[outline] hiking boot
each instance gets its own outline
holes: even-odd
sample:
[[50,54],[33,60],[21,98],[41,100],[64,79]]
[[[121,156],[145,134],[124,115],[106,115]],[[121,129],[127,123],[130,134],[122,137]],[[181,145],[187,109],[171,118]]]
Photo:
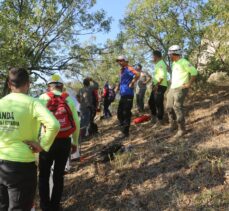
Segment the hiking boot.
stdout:
[[122,128],[124,124],[123,123],[119,123],[118,126],[120,128]]
[[111,116],[105,115],[107,116],[103,116],[99,119],[103,120],[111,118]]
[[157,118],[154,116],[152,116],[151,119],[151,123],[154,124],[157,122]]
[[186,132],[184,124],[178,124],[178,130],[175,136],[173,137],[175,138],[179,138],[185,135]]
[[117,138],[121,139],[125,139],[129,137],[129,133],[123,133]]
[[58,205],[52,206],[51,204],[51,207],[49,211],[55,211],[53,210],[58,211],[63,211],[63,209],[61,205],[57,206]]
[[124,133],[126,134],[123,134],[121,138],[123,138],[124,139],[129,137],[129,133]]
[[163,126],[162,120],[157,120],[156,124],[152,127],[155,128],[161,128],[159,127]]
[[177,128],[176,122],[173,120],[171,121],[170,121],[169,125],[170,123],[170,130],[169,128],[170,132],[171,132],[175,131]]
[[103,116],[100,117],[100,120],[106,119],[105,118],[104,114]]

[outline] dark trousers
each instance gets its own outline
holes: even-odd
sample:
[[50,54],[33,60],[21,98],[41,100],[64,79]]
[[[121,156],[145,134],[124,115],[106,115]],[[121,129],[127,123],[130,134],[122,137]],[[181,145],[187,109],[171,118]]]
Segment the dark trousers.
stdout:
[[138,110],[142,112],[143,110],[144,112],[144,101],[146,90],[147,89],[140,89],[138,93],[136,95],[136,99]]
[[111,101],[107,100],[109,99],[104,99],[104,116],[107,117],[111,117],[112,115],[109,109],[110,104],[111,106]]
[[160,121],[161,120],[163,119],[164,111],[164,95],[166,91],[167,87],[163,86],[158,86],[158,87],[157,91],[152,91],[150,97],[149,101],[149,105],[151,112],[152,115],[157,117]]
[[91,107],[90,108],[91,112],[90,121],[91,122],[93,123],[96,116],[97,111],[97,107],[95,106]]
[[32,207],[34,200],[36,190],[37,180],[37,168],[35,162],[27,163],[15,162],[0,160],[0,211],[30,211]]
[[121,96],[121,100],[120,98],[117,114],[117,116],[121,126],[122,126],[122,132],[127,135],[129,134],[129,129],[131,121],[131,117],[132,115],[131,110],[133,106],[133,96]]
[[[70,137],[65,139],[55,139],[55,140],[49,151],[50,152],[44,152],[40,153],[39,160],[39,186],[40,202],[40,206],[43,211],[52,211],[56,210],[58,211],[60,207],[60,203],[63,190],[64,178],[64,172],[66,163],[70,153],[71,145],[71,141]],[[53,163],[54,163],[53,177],[53,187],[51,197],[50,199],[49,181],[51,168]]]

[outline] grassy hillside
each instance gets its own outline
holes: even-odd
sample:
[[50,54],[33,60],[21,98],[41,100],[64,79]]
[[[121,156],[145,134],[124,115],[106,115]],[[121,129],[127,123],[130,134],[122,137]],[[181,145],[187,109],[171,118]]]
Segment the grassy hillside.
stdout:
[[89,210],[93,211],[122,210],[153,210],[157,211],[164,210],[170,211],[174,210],[229,210],[229,188],[228,188],[229,176],[229,89],[223,88],[212,91],[211,94],[204,91],[189,95],[189,99],[186,104],[188,112],[187,128],[188,132],[183,139],[174,139],[168,131],[168,124],[159,129],[153,129],[150,122],[135,126],[131,126],[131,137],[122,143],[126,145],[131,144],[134,149],[130,152],[124,153],[117,156],[115,160],[104,164],[96,161],[93,155],[104,147],[111,143],[120,142],[118,138],[120,133],[115,126],[117,123],[116,117],[108,121],[99,121],[100,135],[82,144],[82,155],[87,159],[79,164],[75,163],[73,172],[66,176],[66,182],[63,205],[66,210],[71,211],[80,210],[85,211]]

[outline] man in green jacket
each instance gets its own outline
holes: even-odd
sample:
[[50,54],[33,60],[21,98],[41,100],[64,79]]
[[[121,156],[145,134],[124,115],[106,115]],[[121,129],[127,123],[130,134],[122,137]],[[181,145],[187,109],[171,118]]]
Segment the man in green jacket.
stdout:
[[167,96],[167,107],[169,118],[171,131],[175,130],[176,128],[176,122],[178,126],[178,130],[175,136],[176,138],[181,137],[185,134],[186,130],[185,125],[184,106],[184,102],[189,90],[195,80],[198,73],[196,69],[190,62],[183,58],[182,59],[182,54],[181,49],[178,45],[174,45],[169,48],[169,49],[168,53],[173,63],[172,64],[172,73],[171,86]]

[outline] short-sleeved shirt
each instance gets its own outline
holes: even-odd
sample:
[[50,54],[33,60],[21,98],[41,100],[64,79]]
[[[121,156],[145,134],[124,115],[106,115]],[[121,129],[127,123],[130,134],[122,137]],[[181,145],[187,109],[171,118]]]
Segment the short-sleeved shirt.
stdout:
[[129,86],[132,81],[134,77],[137,77],[135,76],[139,74],[138,73],[133,67],[129,66],[126,67],[121,69],[120,80],[120,95],[123,96],[134,96],[134,88],[130,88]]
[[41,122],[45,126],[46,132],[41,136],[40,143],[41,147],[45,150],[48,151],[54,140],[58,132],[60,127],[59,123],[50,111],[43,105],[38,100],[21,93],[11,93],[0,100],[0,159],[5,160],[17,162],[31,162],[35,161],[35,155],[29,147],[24,141],[38,141],[38,137]]
[[171,88],[173,89],[181,87],[183,84],[188,83],[190,79],[190,74],[191,76],[195,76],[198,74],[197,70],[190,62],[183,58],[180,59],[172,64],[172,73]]
[[167,87],[168,86],[167,79],[167,66],[163,60],[158,61],[155,65],[155,69],[154,73],[153,82],[154,85],[158,84],[158,82],[162,79],[163,79],[160,85]]

